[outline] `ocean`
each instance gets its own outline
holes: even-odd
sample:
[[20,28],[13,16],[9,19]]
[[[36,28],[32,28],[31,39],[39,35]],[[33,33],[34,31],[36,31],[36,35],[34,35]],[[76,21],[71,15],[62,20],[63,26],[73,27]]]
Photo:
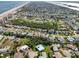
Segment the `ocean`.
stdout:
[[9,10],[22,4],[26,2],[24,1],[0,1],[0,14]]

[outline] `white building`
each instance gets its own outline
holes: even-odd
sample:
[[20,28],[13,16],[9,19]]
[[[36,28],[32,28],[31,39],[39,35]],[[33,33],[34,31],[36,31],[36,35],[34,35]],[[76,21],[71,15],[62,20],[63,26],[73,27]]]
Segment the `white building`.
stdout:
[[57,46],[53,46],[53,51],[58,51],[59,50]]
[[19,49],[23,51],[28,49],[29,47],[26,45],[24,45],[19,48]]
[[35,47],[40,51],[44,50],[46,48],[42,47],[44,46],[40,44]]
[[0,49],[0,53],[5,53],[9,50],[10,46],[6,46],[6,47]]
[[67,41],[73,42],[75,39],[71,37],[66,38],[69,40]]
[[67,58],[71,58],[71,55],[70,50],[62,49],[59,50],[62,52],[63,56],[64,54]]

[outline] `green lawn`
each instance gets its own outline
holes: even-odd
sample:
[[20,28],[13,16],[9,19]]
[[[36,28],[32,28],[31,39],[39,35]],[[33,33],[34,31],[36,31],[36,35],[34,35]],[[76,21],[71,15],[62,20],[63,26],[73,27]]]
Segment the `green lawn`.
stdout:
[[16,20],[12,20],[11,23],[14,25],[27,26],[28,27],[35,28],[48,29],[54,29],[52,28],[57,29],[58,28],[58,24],[57,21],[53,22],[54,21],[41,21],[43,22],[39,21],[39,22],[32,20],[19,19],[14,19]]

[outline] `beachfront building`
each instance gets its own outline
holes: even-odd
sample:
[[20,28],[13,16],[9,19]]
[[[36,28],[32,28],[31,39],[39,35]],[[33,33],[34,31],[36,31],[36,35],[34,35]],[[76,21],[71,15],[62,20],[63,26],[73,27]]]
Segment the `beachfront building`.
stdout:
[[12,11],[8,11],[2,14],[0,14],[0,22],[1,24],[8,23],[5,21],[15,19],[17,17],[15,15],[16,11],[14,10],[10,10]]

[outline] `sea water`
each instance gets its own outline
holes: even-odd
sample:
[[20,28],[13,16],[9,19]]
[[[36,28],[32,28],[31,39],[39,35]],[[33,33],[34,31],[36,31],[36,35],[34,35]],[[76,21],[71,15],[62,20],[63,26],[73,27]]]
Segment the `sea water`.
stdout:
[[20,5],[26,2],[24,1],[0,1],[0,14],[7,11]]

